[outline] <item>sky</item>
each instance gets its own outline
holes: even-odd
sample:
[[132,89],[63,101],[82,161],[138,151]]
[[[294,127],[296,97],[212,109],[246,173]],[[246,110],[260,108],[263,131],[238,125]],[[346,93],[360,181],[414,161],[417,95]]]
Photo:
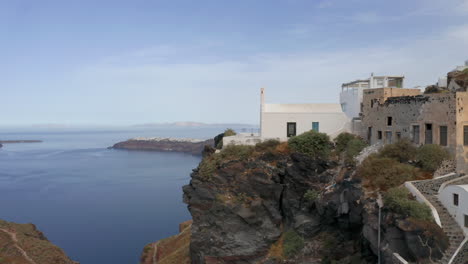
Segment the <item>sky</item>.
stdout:
[[357,79],[366,78],[372,73],[384,75],[405,75],[407,88],[435,83],[437,79],[468,59],[468,0],[200,0],[64,1],[0,0],[0,125],[66,124],[125,125],[162,122],[191,121],[210,123],[240,123],[257,124],[259,117],[259,92],[261,87],[266,88],[266,103],[338,103],[341,84]]

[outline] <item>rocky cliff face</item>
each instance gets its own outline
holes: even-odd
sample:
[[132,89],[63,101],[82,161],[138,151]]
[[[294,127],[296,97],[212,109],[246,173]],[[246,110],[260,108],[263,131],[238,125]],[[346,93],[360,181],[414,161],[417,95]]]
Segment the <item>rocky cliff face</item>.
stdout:
[[42,232],[38,231],[33,224],[16,224],[0,220],[0,263],[29,264],[79,264],[68,258],[64,251],[49,242]]
[[[336,260],[340,263],[375,263],[377,255],[378,211],[376,200],[364,192],[361,184],[350,177],[353,171],[342,167],[336,163],[319,160],[313,160],[304,155],[268,151],[263,153],[258,153],[245,159],[224,159],[208,177],[200,168],[194,170],[190,184],[184,187],[184,199],[193,218],[190,252],[192,263],[198,264],[207,263],[329,263]],[[428,262],[429,258],[436,259],[441,257],[441,253],[447,246],[432,230],[439,230],[438,226],[427,223],[421,223],[392,213],[384,208],[381,227],[382,240],[381,244],[383,263],[393,263],[393,252],[398,253],[409,261]]]
[[114,144],[111,148],[117,149],[138,150],[152,151],[171,152],[178,152],[187,153],[195,155],[201,155],[202,151],[203,151],[205,146],[213,146],[214,142],[215,141],[211,139],[205,141],[195,140],[173,139],[165,138],[160,138],[156,139],[132,139]]

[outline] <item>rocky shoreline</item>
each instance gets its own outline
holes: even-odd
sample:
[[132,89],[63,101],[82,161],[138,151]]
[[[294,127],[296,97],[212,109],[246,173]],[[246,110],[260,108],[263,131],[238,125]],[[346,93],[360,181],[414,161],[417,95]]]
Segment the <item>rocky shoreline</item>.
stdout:
[[215,144],[213,139],[205,140],[182,138],[134,138],[114,144],[110,149],[141,150],[146,151],[175,152],[187,153],[194,155],[201,155],[206,145],[211,147]]

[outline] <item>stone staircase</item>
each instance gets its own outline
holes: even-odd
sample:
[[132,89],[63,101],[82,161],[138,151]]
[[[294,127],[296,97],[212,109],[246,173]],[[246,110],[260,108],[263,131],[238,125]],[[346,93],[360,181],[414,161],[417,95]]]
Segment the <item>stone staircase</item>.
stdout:
[[458,249],[465,238],[463,231],[453,217],[449,213],[439,200],[437,196],[439,187],[445,182],[449,181],[454,179],[456,177],[448,177],[443,180],[440,178],[432,180],[423,181],[415,182],[413,184],[435,208],[439,215],[442,224],[442,228],[444,232],[447,236],[449,240],[449,248],[445,252],[443,258],[436,263],[444,264],[448,264],[451,259]]

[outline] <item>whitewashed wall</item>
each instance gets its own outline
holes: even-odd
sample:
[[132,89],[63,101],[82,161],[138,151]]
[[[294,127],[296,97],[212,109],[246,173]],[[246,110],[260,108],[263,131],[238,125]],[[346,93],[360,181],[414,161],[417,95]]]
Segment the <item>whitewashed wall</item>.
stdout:
[[[468,215],[468,185],[449,185],[439,192],[439,199],[444,206],[448,211],[456,220],[457,222],[463,230],[466,236],[468,233],[468,228],[464,227],[464,215]],[[459,203],[457,207],[453,203],[453,194],[455,193],[459,195]]]
[[297,136],[305,132],[312,130],[312,122],[319,122],[319,132],[328,134],[332,139],[342,132],[351,132],[351,122],[344,112],[332,113],[292,113],[264,112],[262,116],[262,125],[261,138],[278,138],[283,141],[287,140],[287,122],[296,122],[296,128]]
[[350,88],[347,90],[345,90],[340,93],[340,104],[345,104],[346,106],[344,110],[343,110],[350,119],[357,117],[359,117],[362,99],[363,97],[363,88]]

